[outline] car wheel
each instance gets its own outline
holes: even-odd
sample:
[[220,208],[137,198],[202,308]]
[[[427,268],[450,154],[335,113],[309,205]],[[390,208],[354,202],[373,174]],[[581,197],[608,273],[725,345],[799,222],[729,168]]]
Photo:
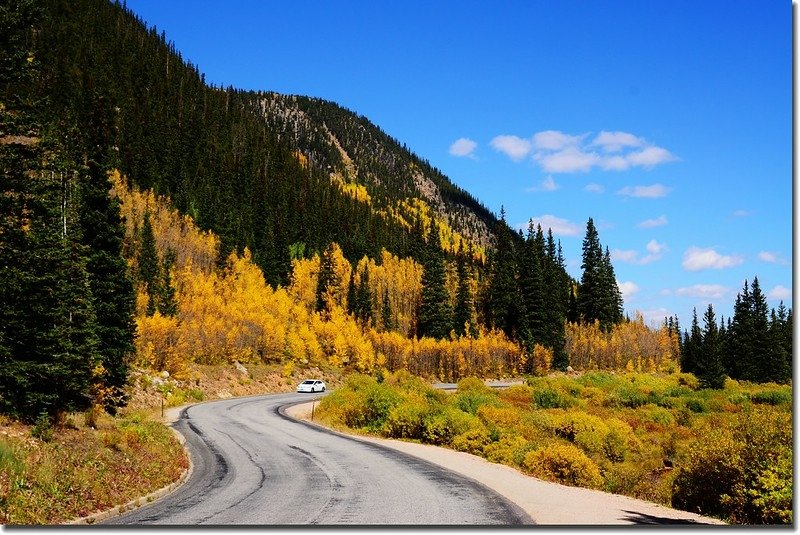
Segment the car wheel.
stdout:
[[325,392],[325,387],[322,387],[322,388],[321,392]]

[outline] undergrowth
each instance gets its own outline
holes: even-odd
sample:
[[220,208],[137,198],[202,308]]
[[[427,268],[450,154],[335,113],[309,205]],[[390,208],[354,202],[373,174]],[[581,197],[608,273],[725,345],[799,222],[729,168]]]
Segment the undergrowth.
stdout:
[[496,392],[474,377],[461,380],[453,395],[436,390],[406,372],[381,373],[380,380],[364,375],[353,375],[320,403],[318,417],[330,425],[390,437],[450,447],[518,468],[531,475],[562,484],[594,488],[669,505],[741,524],[792,524],[792,468],[791,385],[756,385],[727,380],[724,390],[702,390],[693,374],[587,373],[575,378],[564,375],[528,378],[527,383]]

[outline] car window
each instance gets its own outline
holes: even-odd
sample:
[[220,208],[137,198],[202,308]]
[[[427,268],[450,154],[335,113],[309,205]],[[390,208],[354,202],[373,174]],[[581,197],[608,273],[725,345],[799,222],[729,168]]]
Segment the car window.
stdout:
[[315,384],[315,382],[311,380],[307,380],[302,383],[303,384]]

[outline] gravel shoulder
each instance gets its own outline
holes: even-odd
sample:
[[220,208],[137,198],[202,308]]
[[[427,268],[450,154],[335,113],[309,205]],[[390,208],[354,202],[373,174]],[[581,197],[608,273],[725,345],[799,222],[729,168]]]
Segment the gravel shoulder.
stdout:
[[[539,525],[605,525],[650,524],[666,525],[683,524],[695,525],[706,524],[725,524],[719,520],[629,497],[595,490],[566,486],[537,479],[508,466],[492,463],[480,457],[466,453],[429,445],[358,435],[359,440],[376,444],[414,456],[480,482],[517,505]],[[311,415],[312,401],[287,408],[286,414],[296,419],[309,420]]]

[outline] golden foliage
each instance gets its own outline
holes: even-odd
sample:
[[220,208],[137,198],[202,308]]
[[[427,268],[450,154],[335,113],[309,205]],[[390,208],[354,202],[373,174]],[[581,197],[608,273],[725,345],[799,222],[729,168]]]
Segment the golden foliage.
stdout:
[[[416,330],[415,317],[422,290],[422,267],[411,258],[400,259],[384,250],[378,260],[363,257],[354,271],[336,243],[326,250],[333,274],[327,293],[328,311],[316,313],[316,288],[322,261],[320,257],[294,260],[290,287],[269,287],[247,248],[242,255],[231,252],[223,269],[216,269],[215,262],[219,241],[215,235],[197,230],[191,218],[179,216],[166,199],[129,189],[117,171],[111,177],[126,218],[126,239],[129,255],[135,264],[137,234],[146,210],[150,211],[158,251],[162,258],[169,249],[177,254],[171,272],[178,312],[175,317],[145,314],[146,295],[140,292],[137,314],[136,357],[139,364],[180,377],[192,362],[206,364],[262,361],[304,366],[326,364],[370,373],[378,369],[407,370],[416,375],[452,380],[467,376],[504,376],[521,370],[524,357],[519,347],[498,331],[481,330],[476,337],[445,340],[408,338]],[[352,276],[358,284],[366,271],[373,300],[373,316],[379,324],[362,326],[346,312],[348,287]],[[382,319],[384,299],[388,299],[393,329],[388,330]],[[551,356],[545,350],[533,355],[543,367]]]
[[634,320],[615,325],[611,331],[607,333],[601,330],[598,322],[589,325],[569,323],[565,325],[566,350],[570,358],[570,365],[577,370],[623,370],[645,372],[665,371],[670,372],[678,370],[679,354],[677,334],[671,334],[665,327],[655,330],[646,326],[642,316],[638,312]]

